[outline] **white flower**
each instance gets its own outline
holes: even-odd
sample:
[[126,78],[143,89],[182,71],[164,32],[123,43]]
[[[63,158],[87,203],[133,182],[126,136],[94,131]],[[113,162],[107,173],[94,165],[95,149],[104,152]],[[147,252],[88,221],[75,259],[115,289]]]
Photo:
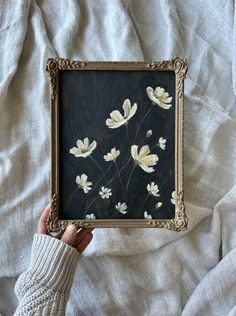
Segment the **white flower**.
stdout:
[[91,188],[92,182],[89,182],[87,181],[88,177],[86,174],[82,174],[80,177],[79,174],[76,178],[76,183],[77,183],[79,187],[83,189],[84,193],[88,193]]
[[164,109],[171,109],[169,108],[173,105],[169,103],[172,101],[172,97],[169,97],[169,93],[164,91],[166,90],[165,89],[160,87],[156,87],[155,92],[152,87],[147,87],[146,89],[149,99],[159,106]]
[[124,210],[128,209],[127,208],[127,207],[126,203],[122,202],[124,203],[119,202],[117,203],[119,204],[115,205],[116,211],[117,209],[120,213],[125,214],[128,212]]
[[155,171],[153,167],[149,167],[156,165],[157,162],[159,158],[158,157],[156,154],[153,154],[149,155],[150,151],[150,149],[148,145],[146,145],[142,146],[138,154],[138,146],[136,145],[132,145],[131,148],[131,152],[132,158],[133,158],[135,163],[139,165],[145,172],[150,173],[154,172]]
[[87,214],[85,217],[86,219],[91,220],[95,220],[96,218],[94,214],[92,212],[91,214]]
[[155,206],[156,209],[160,208],[162,206],[162,202],[158,202]]
[[112,117],[106,120],[106,125],[110,128],[115,129],[113,128],[117,128],[128,122],[133,116],[136,113],[137,109],[137,105],[135,102],[133,106],[131,106],[131,103],[129,99],[126,99],[123,104],[124,114],[123,116],[120,112],[121,111],[115,110],[110,113],[110,117]]
[[106,188],[103,186],[102,188],[101,186],[101,191],[99,192],[99,196],[100,195],[102,199],[110,199],[108,198],[112,195],[111,190],[112,189]]
[[147,219],[152,219],[152,215],[147,213],[147,211],[145,211],[144,214],[144,218]]
[[162,137],[160,137],[157,145],[158,146],[162,149],[165,150],[166,146],[166,139],[165,139]]
[[148,130],[146,134],[147,139],[148,138],[151,137],[153,133],[152,134],[152,130]]
[[147,185],[147,190],[149,193],[149,194],[157,197],[161,195],[157,194],[159,191],[158,184],[157,186],[154,182],[150,182],[152,183]]
[[84,137],[84,141],[78,139],[76,143],[77,145],[77,147],[75,147],[71,148],[69,152],[75,156],[76,157],[82,157],[84,158],[90,155],[96,147],[97,146],[97,142],[95,140],[90,144],[89,145],[89,140],[87,136],[85,139]]
[[111,152],[108,153],[106,153],[108,154],[103,156],[105,161],[112,161],[116,160],[116,159],[120,154],[120,150],[116,150],[116,148],[111,149]]
[[174,190],[171,195],[172,198],[171,199],[172,204],[174,204],[175,206],[176,202],[176,193]]

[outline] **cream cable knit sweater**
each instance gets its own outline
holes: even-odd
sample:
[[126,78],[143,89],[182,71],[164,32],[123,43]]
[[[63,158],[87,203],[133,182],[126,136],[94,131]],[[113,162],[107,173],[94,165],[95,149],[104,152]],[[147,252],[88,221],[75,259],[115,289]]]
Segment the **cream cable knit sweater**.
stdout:
[[15,286],[15,292],[19,301],[19,305],[13,316],[28,316],[32,315],[36,316],[58,316],[65,315],[65,310],[71,287],[77,262],[80,256],[77,250],[61,241],[47,235],[39,234],[35,234],[32,247],[30,264],[28,269],[19,276]]

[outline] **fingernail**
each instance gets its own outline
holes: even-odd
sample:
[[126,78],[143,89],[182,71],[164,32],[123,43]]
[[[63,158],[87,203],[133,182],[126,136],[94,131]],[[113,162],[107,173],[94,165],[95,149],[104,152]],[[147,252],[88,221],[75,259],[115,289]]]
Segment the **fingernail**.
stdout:
[[67,228],[67,232],[71,234],[75,234],[77,231],[76,227],[74,226],[76,225],[70,224]]

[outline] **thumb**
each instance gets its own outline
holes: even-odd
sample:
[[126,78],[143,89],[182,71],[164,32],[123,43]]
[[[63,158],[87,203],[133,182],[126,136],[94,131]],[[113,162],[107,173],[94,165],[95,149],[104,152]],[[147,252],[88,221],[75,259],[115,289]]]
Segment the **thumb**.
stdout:
[[61,238],[62,241],[71,246],[73,246],[76,239],[77,233],[77,228],[74,224],[70,224],[67,228],[63,234]]

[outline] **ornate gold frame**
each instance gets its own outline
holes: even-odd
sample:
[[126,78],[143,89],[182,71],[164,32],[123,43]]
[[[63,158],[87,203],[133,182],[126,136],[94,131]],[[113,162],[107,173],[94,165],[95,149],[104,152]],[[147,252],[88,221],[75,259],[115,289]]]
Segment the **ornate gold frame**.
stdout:
[[[120,227],[125,228],[138,227],[165,228],[170,230],[179,231],[187,229],[187,224],[188,220],[185,213],[183,185],[183,118],[184,80],[187,70],[187,63],[185,59],[176,58],[171,60],[156,62],[108,62],[74,61],[57,58],[55,59],[48,59],[46,69],[50,76],[51,96],[51,121],[52,125],[51,136],[51,160],[52,164],[51,173],[51,192],[52,196],[51,211],[48,218],[47,225],[50,232],[58,232],[64,229],[68,224],[73,223],[80,227],[102,227],[106,228],[111,227]],[[176,100],[175,133],[175,186],[176,196],[175,219],[150,219],[152,220],[142,219],[112,220],[113,219],[95,220],[59,220],[58,216],[59,212],[59,185],[58,152],[58,76],[60,70],[139,70],[162,71],[174,71],[176,76],[176,91],[175,96]]]

